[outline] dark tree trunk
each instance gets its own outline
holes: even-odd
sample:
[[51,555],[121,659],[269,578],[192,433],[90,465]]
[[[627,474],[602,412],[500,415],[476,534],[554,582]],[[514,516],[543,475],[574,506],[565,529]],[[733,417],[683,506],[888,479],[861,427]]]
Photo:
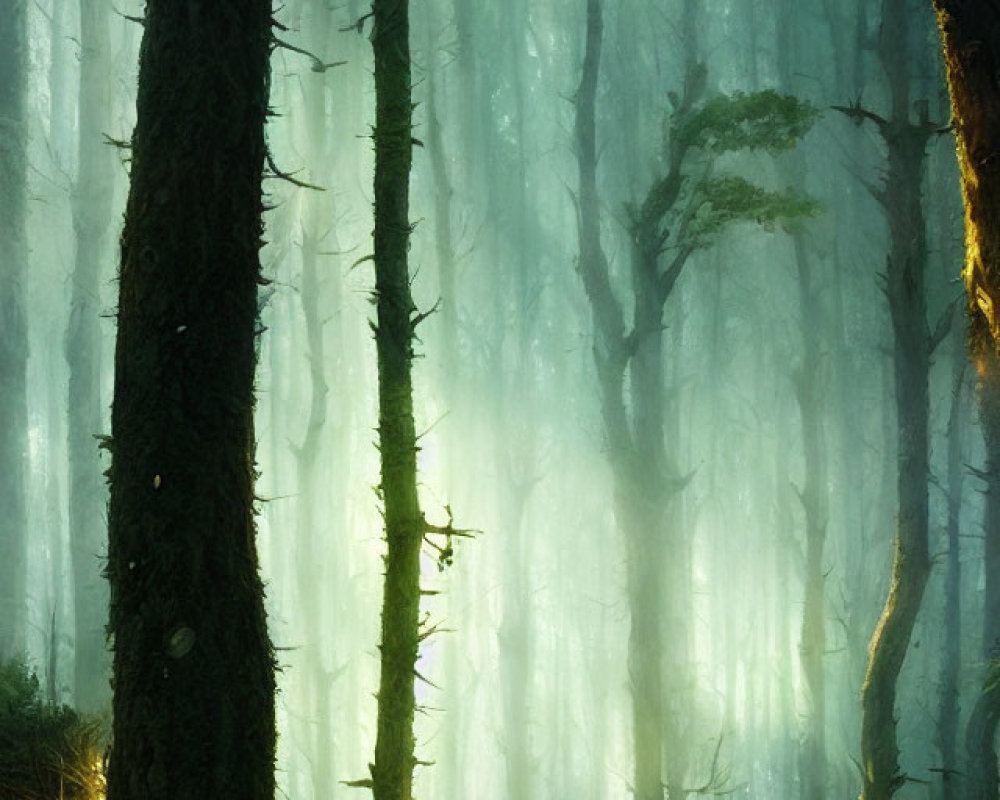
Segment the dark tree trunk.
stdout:
[[0,184],[3,188],[0,205],[0,331],[0,427],[0,589],[0,660],[20,653],[24,646],[26,546],[27,411],[26,378],[28,351],[25,297],[28,251],[26,242],[27,152],[26,92],[28,69],[27,0],[11,0],[0,15]]
[[76,247],[76,261],[72,281],[71,312],[65,340],[65,356],[68,368],[67,425],[69,469],[69,519],[72,554],[76,624],[74,697],[77,708],[95,712],[110,700],[110,658],[106,649],[107,587],[101,576],[101,557],[105,551],[105,489],[95,435],[102,431],[102,414],[100,378],[101,356],[99,324],[101,273],[106,251],[106,234],[111,215],[114,152],[104,140],[111,122],[110,40],[109,23],[111,7],[106,3],[80,0],[81,29],[78,170],[72,205]]
[[951,100],[953,126],[956,134],[958,158],[965,206],[966,258],[963,275],[967,291],[971,323],[970,336],[974,340],[992,336],[994,347],[1000,347],[1000,191],[1000,173],[997,168],[1000,146],[1000,12],[994,3],[953,0],[932,0],[940,28]]
[[419,643],[420,553],[426,526],[419,505],[416,478],[416,441],[413,412],[411,369],[413,354],[415,309],[411,295],[407,256],[410,227],[408,216],[409,180],[412,158],[411,121],[411,83],[408,0],[374,0],[372,41],[375,59],[376,110],[375,143],[375,251],[377,323],[375,334],[379,377],[379,438],[382,468],[381,485],[387,543],[381,638],[381,671],[378,701],[377,739],[372,774],[374,800],[411,800],[414,757],[415,667]]
[[132,142],[132,175],[122,245],[111,450],[109,576],[111,591],[110,631],[114,639],[113,743],[108,772],[109,800],[223,799],[270,800],[274,797],[274,658],[267,630],[255,542],[253,392],[262,203],[261,182],[265,148],[263,128],[268,106],[271,4],[265,0],[189,0],[148,0],[140,60],[137,123]]
[[1000,713],[1000,595],[1000,360],[990,346],[982,347],[977,359],[979,371],[979,406],[987,457],[985,474],[986,488],[984,568],[985,584],[981,654],[986,665],[982,687],[970,714],[966,734],[968,784],[964,796],[969,800],[995,800],[1000,790],[995,742]]
[[873,189],[886,211],[889,229],[889,250],[886,267],[886,288],[893,334],[893,359],[897,420],[897,463],[898,519],[889,595],[870,643],[868,665],[862,690],[862,800],[888,800],[906,780],[899,767],[896,708],[896,683],[908,648],[929,573],[928,528],[928,373],[931,349],[926,312],[925,279],[927,248],[921,189],[927,143],[934,130],[923,112],[915,123],[910,121],[910,97],[906,41],[908,25],[904,0],[885,0],[878,52],[890,86],[892,113],[887,120],[871,114],[888,149],[886,186]]

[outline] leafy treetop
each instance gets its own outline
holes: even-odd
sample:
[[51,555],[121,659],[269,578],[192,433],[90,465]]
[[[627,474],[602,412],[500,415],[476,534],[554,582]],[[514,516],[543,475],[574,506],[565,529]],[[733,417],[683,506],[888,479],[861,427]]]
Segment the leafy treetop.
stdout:
[[772,90],[764,90],[751,93],[735,92],[728,95],[716,95],[695,110],[674,121],[673,138],[687,147],[700,149],[714,155],[741,150],[763,150],[773,155],[792,149],[808,131],[819,114],[819,110],[807,101]]

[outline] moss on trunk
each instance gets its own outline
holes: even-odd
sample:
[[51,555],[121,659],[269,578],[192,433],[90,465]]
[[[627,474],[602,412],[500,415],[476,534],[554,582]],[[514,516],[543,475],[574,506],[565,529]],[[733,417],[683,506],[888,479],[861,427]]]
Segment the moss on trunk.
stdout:
[[114,638],[113,742],[108,773],[110,800],[222,799],[271,800],[274,794],[274,660],[266,625],[255,544],[253,486],[255,333],[265,147],[263,128],[268,104],[271,9],[268,0],[148,0],[141,53],[136,128],[133,136],[131,184],[122,243],[114,392],[108,576],[111,590],[110,631]]
[[374,0],[372,42],[375,57],[376,123],[374,134],[376,160],[374,186],[375,214],[374,240],[377,322],[375,334],[379,377],[379,441],[381,457],[381,486],[387,543],[381,638],[381,663],[375,760],[372,766],[373,793],[376,800],[411,800],[414,757],[415,667],[419,643],[420,555],[425,525],[419,505],[416,478],[416,440],[414,423],[411,372],[414,336],[414,312],[407,256],[410,228],[408,216],[409,180],[412,158],[412,115],[408,0]]
[[995,347],[1000,345],[1000,193],[1000,20],[993,4],[955,0],[932,0],[941,34],[952,108],[952,122],[956,134],[958,159],[965,207],[966,259],[963,274],[968,293],[969,313],[972,323],[969,336],[974,340],[992,337]]
[[900,771],[895,702],[896,685],[919,611],[930,568],[928,537],[928,374],[932,344],[928,331],[925,283],[927,248],[921,189],[927,143],[934,130],[924,115],[912,122],[906,42],[907,20],[904,0],[885,0],[878,52],[889,81],[893,111],[888,120],[875,117],[888,152],[887,182],[878,196],[886,212],[889,230],[889,249],[886,268],[886,289],[893,334],[893,361],[897,419],[897,470],[898,518],[889,595],[871,640],[868,664],[862,690],[862,800],[888,800],[906,781]]

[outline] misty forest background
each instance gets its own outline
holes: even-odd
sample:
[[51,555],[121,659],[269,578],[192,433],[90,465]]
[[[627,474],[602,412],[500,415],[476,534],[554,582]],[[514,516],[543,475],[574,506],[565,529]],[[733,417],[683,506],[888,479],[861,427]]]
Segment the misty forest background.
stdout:
[[[671,796],[718,794],[755,798],[856,796],[860,782],[860,695],[870,638],[888,590],[897,510],[897,403],[885,275],[894,197],[883,122],[902,116],[924,135],[912,165],[924,195],[910,243],[925,235],[927,340],[933,347],[929,378],[930,575],[896,697],[904,799],[958,797],[949,778],[964,767],[968,715],[982,690],[995,635],[984,633],[984,518],[993,472],[986,462],[961,301],[962,209],[937,28],[927,4],[900,0],[607,0],[595,97],[597,219],[614,307],[638,339],[654,337],[663,390],[651,398],[633,368],[623,409],[634,419],[655,400],[658,424],[632,427],[629,447],[644,450],[643,431],[662,429],[656,454],[662,534],[642,559],[657,588],[638,598],[614,497],[624,491],[602,389],[601,313],[584,283],[579,222],[587,216],[578,122],[587,31],[585,0],[425,0],[412,8],[416,148],[411,193],[413,292],[423,319],[415,375],[421,504],[430,521],[481,532],[425,548],[423,608],[431,628],[418,661],[417,757],[414,796],[450,798],[615,798],[627,796],[634,779],[634,708],[655,711]],[[271,155],[257,381],[258,540],[273,640],[280,656],[278,786],[295,800],[356,797],[374,746],[383,542],[379,510],[375,352],[371,334],[372,66],[361,1],[290,0],[277,11],[268,138]],[[105,640],[106,456],[98,445],[109,429],[118,235],[127,191],[141,8],[137,0],[41,0],[27,5],[29,64],[26,118],[1,120],[27,134],[27,241],[4,240],[3,249],[28,246],[21,309],[0,308],[4,356],[27,347],[27,452],[1,450],[0,653],[28,652],[46,697],[100,715],[111,698]],[[801,140],[754,148],[723,147],[685,163],[689,175],[739,175],[781,197],[808,195],[791,219],[750,206],[684,240],[686,205],[665,222],[664,263],[677,265],[676,282],[663,289],[663,324],[642,329],[631,258],[645,198],[671,167],[670,124],[686,102],[770,89],[797,96],[820,111]],[[641,626],[661,646],[652,696],[632,704],[642,650],[629,635]],[[26,534],[29,544],[23,564],[13,543]]]

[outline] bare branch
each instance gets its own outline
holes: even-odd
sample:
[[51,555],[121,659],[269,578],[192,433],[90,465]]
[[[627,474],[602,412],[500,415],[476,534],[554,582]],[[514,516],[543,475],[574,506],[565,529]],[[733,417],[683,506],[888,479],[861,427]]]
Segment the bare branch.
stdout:
[[860,105],[860,99],[848,106],[840,106],[834,105],[829,108],[836,110],[845,115],[858,125],[862,124],[863,121],[868,120],[873,122],[878,126],[880,133],[885,134],[889,124],[887,120],[881,116],[867,109]]
[[269,177],[274,177],[288,182],[298,187],[309,189],[316,191],[325,191],[325,188],[296,179],[293,175],[282,171],[276,166],[269,151],[266,154],[266,161],[273,174]]

